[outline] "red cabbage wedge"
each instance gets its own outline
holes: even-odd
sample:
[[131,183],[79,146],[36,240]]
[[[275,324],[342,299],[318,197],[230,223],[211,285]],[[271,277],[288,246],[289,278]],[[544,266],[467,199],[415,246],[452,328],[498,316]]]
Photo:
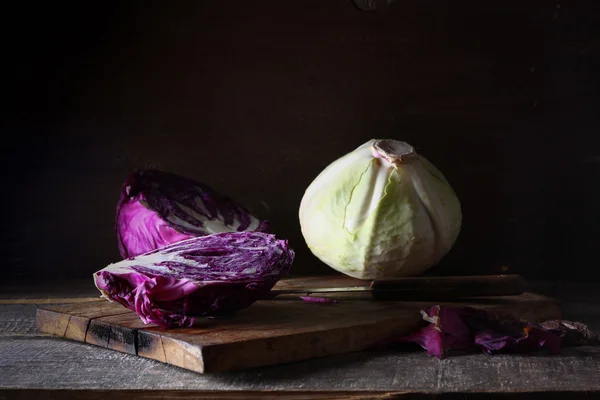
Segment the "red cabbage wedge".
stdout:
[[269,292],[278,280],[287,274],[294,258],[294,253],[285,240],[277,240],[274,235],[260,232],[227,232],[187,239],[141,255],[112,264],[94,274],[95,284],[105,298],[119,303],[136,312],[144,323],[153,323],[165,328],[176,326],[191,326],[194,321],[193,316],[223,316],[248,307],[257,300],[269,297]]
[[268,232],[268,222],[260,220],[246,209],[232,199],[218,193],[208,186],[178,175],[153,169],[136,171],[125,182],[117,205],[116,230],[120,252],[122,258],[128,258],[189,238],[223,232],[242,231]]

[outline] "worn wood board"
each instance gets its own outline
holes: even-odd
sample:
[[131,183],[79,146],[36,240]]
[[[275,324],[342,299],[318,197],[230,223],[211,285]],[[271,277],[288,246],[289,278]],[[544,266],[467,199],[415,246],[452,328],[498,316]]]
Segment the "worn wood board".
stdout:
[[[421,319],[419,312],[428,303],[418,302],[392,302],[374,301],[359,295],[349,295],[337,304],[317,304],[304,302],[294,297],[259,302],[227,319],[198,319],[193,327],[165,330],[153,325],[146,325],[132,312],[115,303],[101,301],[40,307],[37,312],[37,326],[40,331],[126,353],[149,358],[201,373],[232,370],[283,363],[366,349],[383,340],[410,332],[418,327]],[[448,304],[477,306],[492,311],[506,313],[532,321],[560,318],[558,303],[549,297],[529,293],[518,296],[487,298]],[[280,288],[314,285],[331,286],[350,283],[343,278],[303,278],[280,283]]]

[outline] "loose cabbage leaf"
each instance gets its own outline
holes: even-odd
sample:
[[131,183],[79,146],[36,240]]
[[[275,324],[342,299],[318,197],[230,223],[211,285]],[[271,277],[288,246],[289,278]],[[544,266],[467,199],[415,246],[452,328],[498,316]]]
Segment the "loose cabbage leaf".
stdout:
[[127,258],[139,255],[181,240],[222,232],[241,231],[249,231],[268,232],[268,222],[260,220],[245,208],[230,198],[220,194],[208,186],[175,174],[156,170],[140,170],[129,176],[123,186],[117,207],[116,220],[116,230],[121,257]]
[[533,323],[516,319],[502,315],[493,315],[483,310],[467,307],[461,308],[436,305],[420,310],[423,318],[427,325],[412,333],[405,336],[395,338],[379,346],[381,348],[394,343],[415,343],[427,350],[428,354],[437,358],[443,358],[456,351],[470,352],[479,349],[489,354],[502,353],[514,353],[531,352],[546,348],[550,354],[560,353],[560,346],[596,343],[597,337],[584,324],[565,321],[549,321],[541,323]]
[[287,275],[295,254],[286,241],[276,239],[274,235],[260,232],[227,232],[183,240],[135,257],[112,264],[94,274],[95,284],[105,298],[119,303],[137,313],[144,323],[153,323],[165,328],[176,326],[192,326],[195,316],[223,316],[248,307],[258,299],[267,298],[271,289],[279,279]]
[[436,305],[421,310],[422,319],[430,323],[418,331],[405,336],[393,339],[393,342],[413,342],[418,344],[426,350],[430,356],[434,356],[438,358],[443,358],[448,350],[464,350],[469,349],[472,345],[472,336],[468,326],[464,322],[461,317],[456,308],[446,307]]

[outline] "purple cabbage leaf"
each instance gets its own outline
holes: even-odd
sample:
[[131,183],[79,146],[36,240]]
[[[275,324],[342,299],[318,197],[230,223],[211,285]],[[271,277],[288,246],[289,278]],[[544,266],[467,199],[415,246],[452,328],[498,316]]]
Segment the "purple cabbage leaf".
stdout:
[[489,354],[502,353],[519,353],[536,351],[542,349],[547,349],[550,354],[559,353],[562,343],[567,333],[565,328],[558,320],[555,324],[541,323],[533,323],[503,316],[494,315],[483,310],[469,307],[455,307],[435,305],[420,310],[424,320],[427,324],[418,330],[402,337],[398,337],[384,343],[380,348],[395,343],[415,343],[427,350],[428,354],[437,358],[445,358],[450,352],[457,351],[469,352],[479,350]]
[[110,265],[94,274],[94,280],[103,297],[120,304],[136,312],[143,322],[156,324],[164,328],[192,326],[195,317],[223,316],[248,307],[257,300],[269,298],[271,289],[279,279],[287,275],[294,258],[294,252],[285,240],[277,240],[274,235],[260,232],[226,232],[205,236],[193,237]]
[[117,206],[116,219],[116,230],[120,253],[123,258],[133,257],[191,237],[203,236],[223,232],[246,231],[268,232],[268,222],[260,220],[245,208],[230,198],[218,193],[209,186],[175,174],[152,169],[138,171],[130,175],[124,183]]

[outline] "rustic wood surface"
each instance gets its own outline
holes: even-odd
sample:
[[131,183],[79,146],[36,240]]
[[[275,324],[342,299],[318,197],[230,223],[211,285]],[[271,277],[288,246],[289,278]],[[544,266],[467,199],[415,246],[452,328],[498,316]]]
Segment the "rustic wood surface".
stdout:
[[[35,327],[35,316],[38,306],[34,304],[2,304],[0,308],[0,399],[27,398],[43,399],[54,398],[129,398],[134,395],[143,398],[267,398],[279,393],[290,399],[319,398],[419,398],[478,398],[480,394],[494,393],[506,398],[507,393],[516,398],[545,398],[551,393],[566,391],[578,398],[595,398],[600,392],[600,348],[590,346],[564,349],[559,357],[539,354],[485,356],[477,354],[439,360],[428,357],[422,350],[399,352],[364,351],[267,367],[202,375],[152,360],[40,333]],[[591,285],[546,285],[550,291],[560,299],[565,318],[585,322],[596,332],[600,331],[600,296]],[[21,298],[35,296],[15,293],[14,302],[19,303]],[[68,297],[69,293],[65,292],[56,297]]]
[[[194,327],[166,331],[152,325],[145,326],[134,313],[125,309],[121,305],[102,301],[60,306],[45,306],[38,310],[37,325],[42,332],[150,358],[202,373],[262,366],[365,349],[385,339],[415,330],[421,320],[419,310],[428,303],[417,302],[382,302],[366,300],[345,300],[337,304],[311,304],[296,300],[260,301],[229,319],[208,320],[200,318]],[[556,303],[550,299],[530,294],[478,302],[449,304],[468,304],[537,321],[560,318],[560,312]]]
[[[37,326],[40,331],[70,339],[149,358],[201,373],[222,371],[277,364],[362,350],[395,336],[406,334],[417,329],[421,321],[419,310],[435,302],[397,301],[378,301],[371,299],[368,293],[329,294],[329,297],[346,297],[337,304],[316,304],[304,302],[296,296],[281,296],[274,300],[260,301],[228,318],[212,319],[198,318],[192,328],[164,330],[154,325],[144,325],[135,314],[117,303],[110,303],[105,300],[63,305],[46,305],[37,310]],[[541,321],[561,318],[557,300],[536,294],[526,293],[522,295],[480,298],[443,303],[448,305],[475,306],[494,312],[501,312],[532,321]],[[316,279],[312,277],[284,280],[277,284],[279,288],[324,287],[366,285],[370,283],[346,277],[333,276]]]
[[[421,398],[475,398],[492,393],[504,398],[546,398],[552,394],[567,392],[578,399],[595,398],[600,394],[600,348],[588,346],[564,349],[559,357],[539,354],[485,356],[477,354],[439,360],[428,357],[422,350],[396,352],[364,351],[247,370],[202,375],[156,361],[69,340],[39,332],[35,326],[35,315],[39,305],[21,303],[24,297],[35,299],[36,293],[13,293],[11,300],[14,304],[0,304],[0,399],[26,398],[41,399],[83,398],[98,399],[109,397],[116,399],[136,397],[143,398],[268,398],[277,394],[292,399],[319,398],[336,399],[357,397],[362,399]],[[565,318],[585,322],[596,332],[600,332],[600,295],[592,285],[543,283],[536,285],[559,299]],[[69,297],[71,293],[64,288],[62,293],[39,292],[43,295],[53,294],[57,298]]]
[[243,371],[201,375],[154,361],[40,334],[29,331],[34,319],[35,305],[20,306],[16,313],[12,306],[2,305],[0,317],[4,321],[5,315],[25,313],[22,322],[14,324],[10,334],[4,333],[0,342],[1,366],[0,388],[5,389],[75,389],[88,390],[103,389],[120,390],[133,389],[156,390],[236,390],[259,391],[275,390],[386,391],[403,391],[440,393],[453,391],[464,392],[496,391],[500,392],[521,391],[584,390],[600,392],[600,384],[597,379],[600,369],[600,348],[588,347],[565,349],[561,356],[529,355],[493,356],[471,355],[439,360],[430,358],[422,351],[403,353],[361,352]]

